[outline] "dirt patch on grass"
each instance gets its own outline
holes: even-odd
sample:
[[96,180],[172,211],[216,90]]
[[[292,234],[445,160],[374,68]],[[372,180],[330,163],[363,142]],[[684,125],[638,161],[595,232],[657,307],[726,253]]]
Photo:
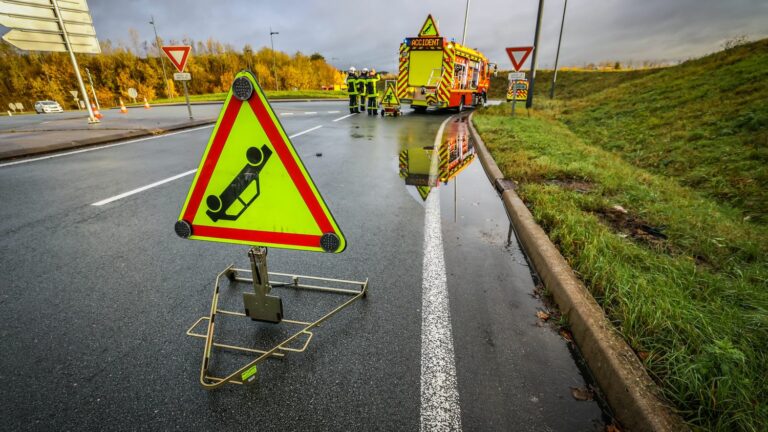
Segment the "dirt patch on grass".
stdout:
[[621,236],[629,238],[636,242],[647,245],[657,250],[663,251],[667,253],[673,253],[672,247],[667,240],[667,235],[663,233],[665,226],[660,226],[656,227],[644,220],[630,213],[619,206],[615,206],[611,208],[601,209],[593,212],[602,222],[610,227]]
[[560,179],[548,180],[544,183],[556,185],[564,189],[573,191],[581,193],[587,193],[592,192],[595,187],[593,183],[581,180],[575,179]]

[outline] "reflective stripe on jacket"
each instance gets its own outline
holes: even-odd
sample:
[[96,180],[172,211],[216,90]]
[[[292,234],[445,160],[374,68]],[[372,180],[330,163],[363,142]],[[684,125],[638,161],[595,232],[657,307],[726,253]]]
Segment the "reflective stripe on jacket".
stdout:
[[369,95],[375,95],[377,94],[376,85],[380,78],[378,73],[374,76],[369,77],[365,79],[366,87],[366,93]]

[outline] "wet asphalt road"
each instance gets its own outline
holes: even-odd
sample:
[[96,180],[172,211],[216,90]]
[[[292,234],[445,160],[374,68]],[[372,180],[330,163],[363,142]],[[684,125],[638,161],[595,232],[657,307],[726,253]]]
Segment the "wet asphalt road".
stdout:
[[[358,115],[335,121],[346,113],[343,102],[276,104],[277,112],[307,113],[280,116],[288,135],[323,126],[292,140],[346,236],[347,251],[336,255],[270,249],[269,270],[356,280],[370,278],[370,294],[318,328],[307,352],[261,364],[256,386],[227,386],[208,393],[197,384],[203,341],[184,335],[189,326],[209,311],[214,277],[230,263],[247,268],[246,246],[180,240],[172,230],[192,178],[188,176],[96,208],[92,203],[196,168],[210,132],[210,127],[106,149],[0,168],[0,333],[4,346],[0,354],[0,416],[4,430],[419,430],[421,398],[422,294],[426,203],[415,186],[406,185],[399,156],[403,150],[418,152],[431,145],[445,115],[431,114],[386,118]],[[574,401],[569,388],[586,385],[563,339],[547,326],[538,326],[535,314],[542,305],[533,295],[534,285],[527,265],[515,241],[506,245],[508,218],[476,159],[454,179],[429,192],[438,196],[462,428],[466,430],[601,431],[602,413],[596,402]],[[334,298],[290,293],[283,296],[286,318],[317,318]],[[269,325],[253,324],[245,330],[275,336]],[[235,296],[230,296],[230,310],[242,307]]]

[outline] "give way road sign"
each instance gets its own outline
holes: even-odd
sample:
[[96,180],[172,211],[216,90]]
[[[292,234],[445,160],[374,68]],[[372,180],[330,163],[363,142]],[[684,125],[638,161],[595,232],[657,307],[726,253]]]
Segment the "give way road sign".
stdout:
[[533,51],[534,47],[530,46],[524,47],[509,47],[505,49],[514,67],[515,71],[519,71],[532,51]]
[[179,72],[183,72],[192,46],[188,46],[163,46],[162,49],[170,60],[174,65]]

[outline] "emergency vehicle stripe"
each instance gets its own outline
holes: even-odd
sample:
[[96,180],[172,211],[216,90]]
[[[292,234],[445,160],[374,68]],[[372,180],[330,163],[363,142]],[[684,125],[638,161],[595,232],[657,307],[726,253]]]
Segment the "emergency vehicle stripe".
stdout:
[[454,53],[454,49],[452,44],[445,45],[442,66],[443,71],[442,72],[441,80],[438,91],[438,99],[442,102],[448,102],[450,96],[452,84],[451,81],[453,73]]
[[399,72],[397,82],[396,94],[398,98],[402,98],[406,97],[406,93],[408,78],[409,54],[409,47],[404,43],[400,44]]

